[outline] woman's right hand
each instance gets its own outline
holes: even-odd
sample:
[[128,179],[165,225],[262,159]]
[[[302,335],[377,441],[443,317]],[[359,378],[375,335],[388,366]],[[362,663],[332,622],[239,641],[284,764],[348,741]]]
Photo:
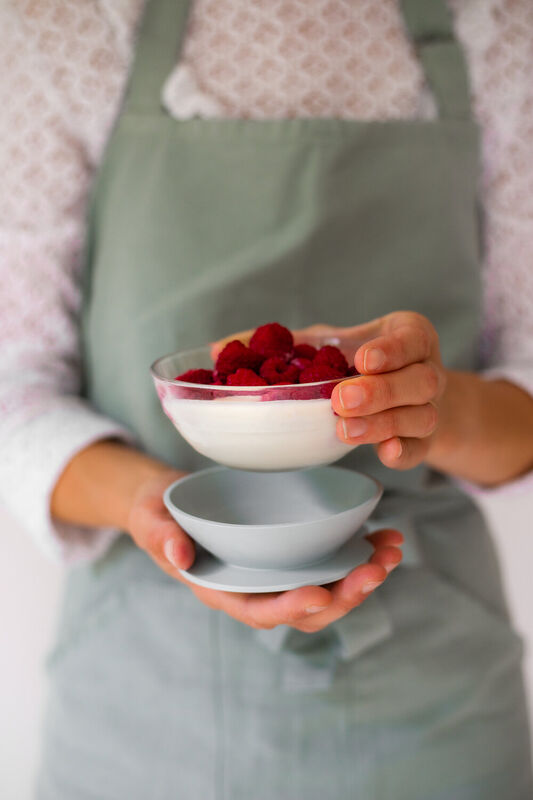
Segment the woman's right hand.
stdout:
[[381,530],[368,537],[375,550],[368,563],[356,567],[347,577],[328,586],[306,586],[291,591],[263,594],[233,593],[209,589],[189,583],[180,573],[179,569],[188,569],[194,562],[194,544],[170,515],[163,502],[163,490],[186,473],[169,469],[150,478],[140,486],[135,496],[129,513],[128,530],[138,546],[146,551],[160,568],[179,581],[187,585],[200,601],[211,608],[222,611],[240,622],[257,629],[271,629],[283,623],[305,632],[318,631],[348,613],[363,602],[370,593],[386,579],[388,573],[400,563],[402,534],[394,530]]

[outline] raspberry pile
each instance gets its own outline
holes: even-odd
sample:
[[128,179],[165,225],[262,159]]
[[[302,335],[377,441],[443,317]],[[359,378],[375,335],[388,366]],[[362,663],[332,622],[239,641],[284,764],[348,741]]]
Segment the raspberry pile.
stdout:
[[337,379],[356,374],[355,367],[350,367],[343,353],[336,347],[327,344],[318,350],[310,344],[302,343],[295,345],[291,331],[277,323],[268,323],[257,328],[251,338],[248,347],[238,340],[230,341],[219,354],[213,370],[199,369],[190,370],[176,377],[176,380],[207,385],[251,386],[284,385],[304,384]]

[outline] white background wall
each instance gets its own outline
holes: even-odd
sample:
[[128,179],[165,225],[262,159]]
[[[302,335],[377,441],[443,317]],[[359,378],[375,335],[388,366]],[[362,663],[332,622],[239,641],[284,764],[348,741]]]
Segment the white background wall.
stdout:
[[[31,800],[33,778],[38,755],[39,725],[46,685],[42,662],[51,642],[62,577],[61,569],[45,560],[21,530],[0,510],[0,799],[5,800]],[[533,695],[533,615],[531,611],[533,599],[533,497],[522,495],[504,500],[495,498],[484,504],[495,533],[503,564],[509,596],[517,627],[525,636],[528,649],[524,665],[531,698]]]

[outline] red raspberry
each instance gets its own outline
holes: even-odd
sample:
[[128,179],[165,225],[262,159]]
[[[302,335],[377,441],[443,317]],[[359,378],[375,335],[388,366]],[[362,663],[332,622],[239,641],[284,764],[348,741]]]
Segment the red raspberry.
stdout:
[[228,376],[227,381],[227,385],[236,386],[260,386],[267,385],[267,381],[255,373],[253,370],[244,368],[239,368],[236,372]]
[[255,352],[267,358],[275,356],[286,356],[293,353],[293,334],[286,328],[277,323],[270,323],[258,327],[250,340],[250,348]]
[[297,357],[292,359],[290,363],[295,366],[296,366],[298,370],[302,370],[307,368],[312,364],[312,360],[307,358],[301,357]]
[[223,381],[230,375],[234,373],[240,368],[247,369],[254,371],[258,370],[261,364],[264,359],[257,353],[251,350],[238,340],[233,340],[226,345],[220,353],[217,359],[215,366],[216,378]]
[[300,383],[310,383],[341,378],[343,374],[327,364],[316,364],[314,361],[311,366],[307,368],[300,373]]
[[344,376],[348,369],[349,365],[343,353],[336,347],[330,345],[322,346],[313,360],[313,365],[326,365],[332,367]]
[[304,344],[299,344],[294,347],[294,356],[297,357],[311,360],[312,361],[318,353],[317,349],[313,346],[309,344],[303,343]]
[[202,369],[191,369],[174,378],[177,380],[191,383],[206,384],[214,384],[214,374],[212,370]]
[[281,357],[271,357],[266,360],[261,367],[260,371],[260,375],[272,385],[282,383],[289,384],[298,382],[299,370],[295,365],[287,363],[285,359]]

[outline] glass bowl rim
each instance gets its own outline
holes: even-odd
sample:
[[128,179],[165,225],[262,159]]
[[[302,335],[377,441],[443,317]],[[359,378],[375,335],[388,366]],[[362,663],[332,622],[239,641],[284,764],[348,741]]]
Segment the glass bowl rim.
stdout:
[[[360,375],[346,376],[319,381],[304,383],[239,386],[212,384],[203,384],[177,380],[164,377],[158,373],[158,365],[164,360],[176,356],[184,356],[200,350],[204,351],[210,348],[209,344],[172,352],[157,358],[150,366],[150,373],[154,379],[165,384],[212,391],[229,391],[236,393],[264,392],[269,390],[294,389],[298,387],[322,386],[330,384],[334,385],[342,381],[351,379]],[[340,337],[317,334],[313,335],[309,334],[308,339],[328,339],[335,340],[340,344]]]

